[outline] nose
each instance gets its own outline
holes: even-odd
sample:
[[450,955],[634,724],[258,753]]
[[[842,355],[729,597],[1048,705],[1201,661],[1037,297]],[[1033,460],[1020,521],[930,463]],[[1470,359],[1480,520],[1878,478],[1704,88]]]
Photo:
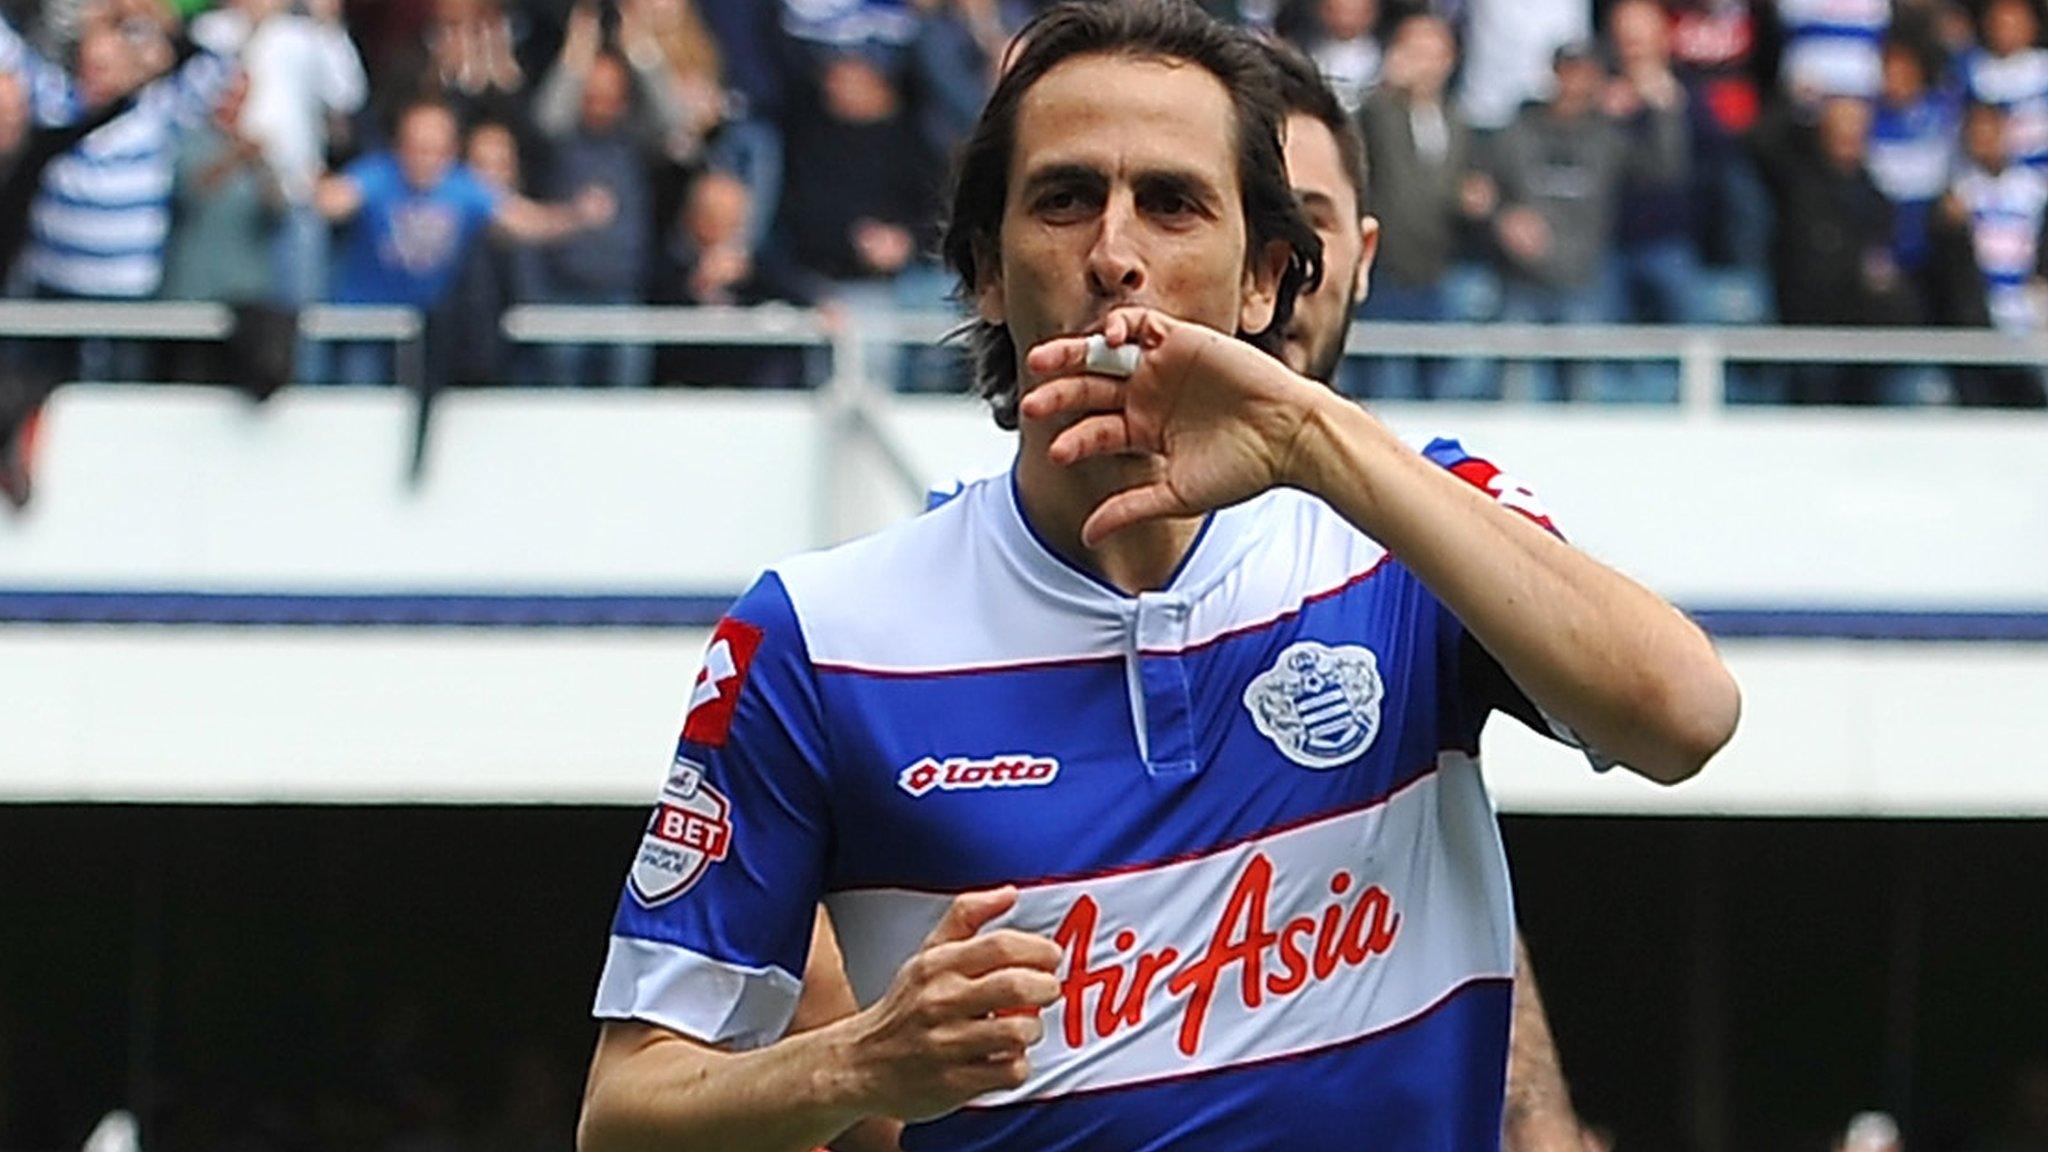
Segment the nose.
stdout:
[[1103,212],[1086,262],[1091,293],[1100,298],[1112,301],[1130,299],[1145,287],[1145,270],[1135,235],[1138,223],[1134,207],[1127,196],[1115,196]]

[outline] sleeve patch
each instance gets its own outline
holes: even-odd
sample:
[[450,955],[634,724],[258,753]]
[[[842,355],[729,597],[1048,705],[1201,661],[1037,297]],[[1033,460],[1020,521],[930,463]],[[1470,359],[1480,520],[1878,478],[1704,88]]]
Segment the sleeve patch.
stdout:
[[1478,457],[1465,456],[1446,467],[1452,474],[1493,497],[1501,505],[1520,514],[1555,535],[1561,535],[1541,501],[1533,491],[1486,460]]
[[682,734],[683,741],[711,748],[722,747],[726,742],[750,663],[763,638],[763,629],[730,617],[722,619],[714,632],[701,670],[693,687]]
[[732,838],[731,807],[725,795],[703,780],[703,767],[679,756],[646,829],[629,876],[630,893],[642,906],[651,908],[680,896],[701,880],[707,867],[727,858]]

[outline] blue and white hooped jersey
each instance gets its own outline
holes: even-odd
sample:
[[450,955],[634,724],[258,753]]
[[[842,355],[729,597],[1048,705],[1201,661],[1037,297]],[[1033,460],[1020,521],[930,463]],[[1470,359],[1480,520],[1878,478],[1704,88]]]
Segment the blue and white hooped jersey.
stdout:
[[2029,285],[2041,276],[2043,231],[2048,225],[2048,176],[2038,169],[2011,164],[1995,175],[1980,168],[1971,168],[1958,180],[1954,191],[1971,217],[1973,249],[1985,280],[1989,309],[1995,326],[2006,331],[2026,333],[2038,330],[2042,324]]
[[[1066,953],[1029,1082],[905,1131],[905,1149],[1351,1149],[1471,1152],[1498,1143],[1510,1010],[1513,922],[1506,861],[1475,753],[1490,711],[1538,715],[1439,600],[1383,548],[1313,497],[1282,489],[1214,514],[1165,590],[1127,596],[1063,561],[1032,532],[1007,476],[977,482],[924,516],[831,551],[800,557],[765,573],[714,632],[673,767],[629,872],[594,1010],[736,1049],[767,1045],[784,1034],[799,993],[817,903],[829,906],[858,1000],[876,1001],[958,892],[1015,883],[1021,898],[999,924],[1047,935]],[[1452,441],[1435,441],[1431,458],[1547,527],[1533,496]]]
[[1881,88],[1882,41],[1892,21],[1892,0],[1777,0],[1777,12],[1783,31],[1784,45],[1780,69],[1782,84],[1790,91],[1809,90],[1817,97],[1849,96],[1874,97]]
[[2032,48],[2001,58],[1980,50],[1967,57],[1964,71],[1970,98],[1979,102],[1995,105],[2005,110],[2008,160],[2037,168],[2048,167],[2048,49]]

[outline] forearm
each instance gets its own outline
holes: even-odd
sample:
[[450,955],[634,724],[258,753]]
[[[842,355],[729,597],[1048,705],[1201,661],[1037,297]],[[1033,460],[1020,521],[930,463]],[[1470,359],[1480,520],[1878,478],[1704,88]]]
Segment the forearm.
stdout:
[[681,1146],[704,1152],[808,1152],[837,1138],[862,1119],[857,1080],[849,1054],[849,1026],[841,1024],[790,1037],[761,1049],[735,1054],[712,1052],[643,1026],[608,1026],[593,1068],[578,1132],[579,1152],[664,1152]]
[[533,107],[534,124],[544,136],[554,139],[567,137],[574,129],[587,69],[579,69],[567,60],[561,60],[548,72],[536,96]]
[[1523,942],[1518,932],[1515,942],[1515,969],[1512,1018],[1503,1120],[1504,1152],[1579,1152],[1580,1126],[1573,1109],[1555,1043]]
[[1577,550],[1410,450],[1364,410],[1332,396],[1314,403],[1292,455],[1297,484],[1323,498],[1356,527],[1380,541],[1440,598],[1538,706],[1598,751],[1657,781],[1674,782],[1695,773],[1732,732],[1738,706],[1736,689],[1703,633],[1656,595]]

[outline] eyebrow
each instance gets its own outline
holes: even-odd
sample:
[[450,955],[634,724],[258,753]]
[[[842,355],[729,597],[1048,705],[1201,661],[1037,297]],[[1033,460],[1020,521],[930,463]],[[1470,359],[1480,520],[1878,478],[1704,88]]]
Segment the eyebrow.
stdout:
[[1327,193],[1319,190],[1311,190],[1296,188],[1294,192],[1304,208],[1317,208],[1335,212],[1337,207],[1334,197]]
[[1076,163],[1057,163],[1032,172],[1027,178],[1021,191],[1022,196],[1027,199],[1046,188],[1081,186],[1099,188],[1107,185],[1108,179],[1101,171],[1087,165]]
[[[1131,181],[1139,192],[1176,194],[1213,208],[1219,207],[1222,198],[1220,190],[1208,179],[1192,170],[1179,168],[1156,168],[1138,172]],[[1029,174],[1021,188],[1021,196],[1027,199],[1048,188],[1083,187],[1098,190],[1107,187],[1111,179],[1101,170],[1085,163],[1063,162],[1048,165]]]
[[1140,192],[1163,193],[1178,195],[1213,210],[1220,208],[1222,198],[1221,191],[1208,179],[1188,169],[1155,169],[1139,173],[1133,182]]

